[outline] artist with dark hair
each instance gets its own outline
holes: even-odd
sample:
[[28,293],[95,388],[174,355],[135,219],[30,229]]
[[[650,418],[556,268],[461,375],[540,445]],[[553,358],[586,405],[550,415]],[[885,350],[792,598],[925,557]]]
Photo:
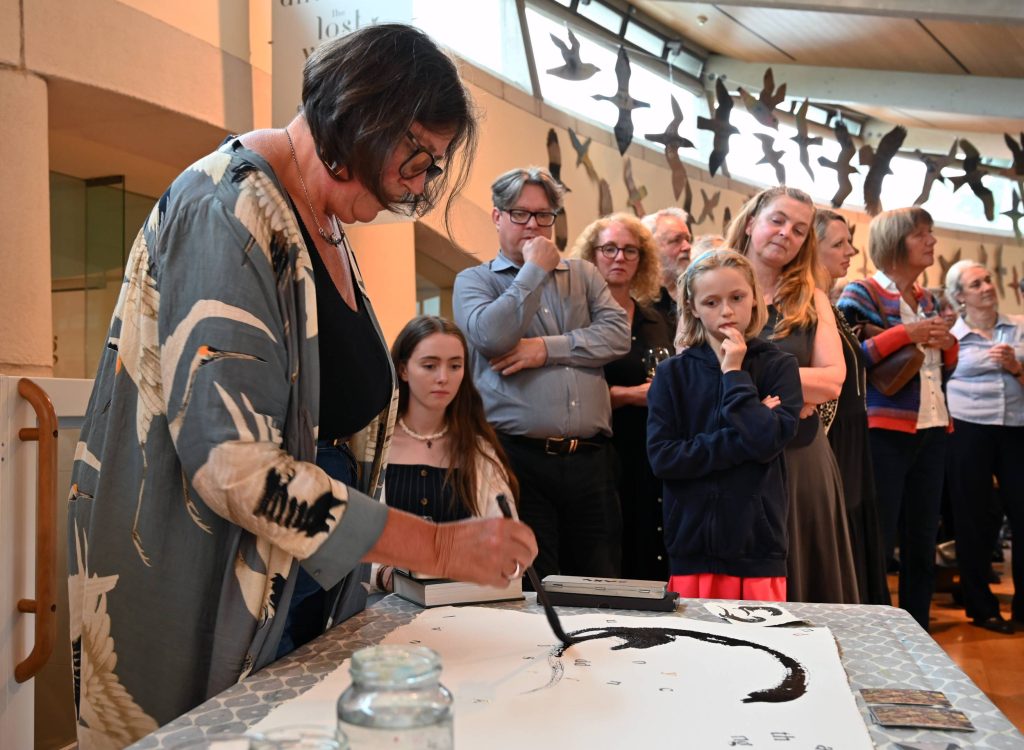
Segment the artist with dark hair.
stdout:
[[489,422],[494,426],[520,483],[519,515],[536,533],[540,550],[535,568],[539,578],[553,574],[617,577],[620,567],[620,512],[611,455],[611,403],[602,367],[630,351],[630,337],[627,317],[593,264],[577,259],[562,260],[550,235],[561,205],[563,189],[545,170],[533,167],[508,171],[492,183],[493,212],[500,250],[495,260],[460,272],[455,281],[453,302],[456,320],[469,339],[475,381],[481,392]]
[[308,60],[303,82],[303,112],[283,130],[256,131],[230,140],[183,172],[162,196],[132,248],[77,450],[69,508],[69,592],[79,748],[123,747],[363,608],[368,560],[489,585],[503,585],[511,572],[529,564],[537,551],[531,530],[514,520],[494,519],[439,525],[377,503],[395,416],[395,374],[341,224],[372,220],[383,210],[424,213],[442,197],[451,173],[456,193],[463,183],[477,132],[471,103],[452,61],[424,34],[406,25],[370,26],[319,47]]

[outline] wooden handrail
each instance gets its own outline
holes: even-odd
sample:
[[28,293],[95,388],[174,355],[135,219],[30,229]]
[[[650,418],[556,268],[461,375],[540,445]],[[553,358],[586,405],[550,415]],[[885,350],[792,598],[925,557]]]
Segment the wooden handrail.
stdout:
[[57,477],[57,447],[58,423],[53,405],[47,393],[31,380],[22,377],[18,384],[18,393],[33,406],[39,427],[19,429],[18,438],[23,441],[38,441],[38,463],[36,521],[35,599],[19,599],[16,607],[20,613],[35,613],[35,641],[31,653],[15,667],[15,680],[21,684],[36,675],[52,654],[56,640],[56,537],[57,533],[55,496]]

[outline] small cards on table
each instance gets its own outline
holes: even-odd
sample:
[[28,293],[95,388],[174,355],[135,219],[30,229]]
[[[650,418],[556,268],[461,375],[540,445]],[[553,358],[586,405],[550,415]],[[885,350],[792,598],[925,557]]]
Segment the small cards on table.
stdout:
[[889,727],[922,728],[943,730],[974,731],[974,726],[963,712],[951,708],[951,704],[942,692],[911,689],[861,689],[861,694],[868,706],[874,721],[882,726]]
[[718,602],[709,602],[704,604],[705,610],[729,623],[751,624],[769,627],[806,623],[803,619],[795,616],[783,607],[777,604],[730,604]]

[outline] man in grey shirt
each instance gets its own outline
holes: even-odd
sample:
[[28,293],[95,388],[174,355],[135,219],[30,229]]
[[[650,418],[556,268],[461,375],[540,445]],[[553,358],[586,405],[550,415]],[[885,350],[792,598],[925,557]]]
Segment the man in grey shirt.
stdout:
[[553,223],[562,205],[562,189],[544,169],[532,167],[505,172],[492,184],[493,218],[501,251],[493,261],[461,272],[454,283],[454,317],[470,342],[473,376],[484,402],[488,420],[496,429],[520,484],[519,512],[521,519],[533,528],[540,550],[534,565],[539,575],[564,574],[612,577],[619,575],[621,518],[614,478],[615,457],[608,438],[611,434],[611,405],[602,365],[627,354],[631,344],[627,317],[592,264],[578,259],[563,260],[551,239]]

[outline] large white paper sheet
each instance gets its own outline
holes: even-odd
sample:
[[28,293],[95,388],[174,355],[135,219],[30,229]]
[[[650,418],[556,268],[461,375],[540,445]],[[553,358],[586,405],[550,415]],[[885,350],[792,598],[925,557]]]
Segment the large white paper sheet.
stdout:
[[[455,695],[455,741],[459,748],[700,748],[704,750],[739,747],[786,750],[868,750],[873,747],[854,700],[831,633],[825,628],[768,628],[703,622],[679,617],[634,617],[597,614],[561,618],[566,631],[591,638],[558,655],[558,645],[543,615],[478,607],[448,607],[425,611],[384,638],[385,643],[426,645],[442,654],[442,681]],[[348,661],[316,687],[274,711],[255,728],[259,731],[294,723],[333,723],[335,701],[349,683]]]

